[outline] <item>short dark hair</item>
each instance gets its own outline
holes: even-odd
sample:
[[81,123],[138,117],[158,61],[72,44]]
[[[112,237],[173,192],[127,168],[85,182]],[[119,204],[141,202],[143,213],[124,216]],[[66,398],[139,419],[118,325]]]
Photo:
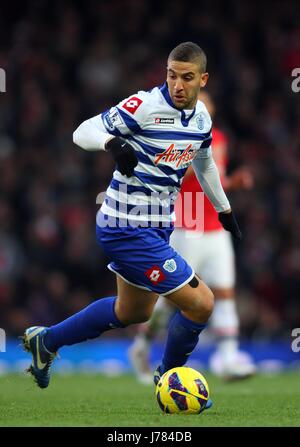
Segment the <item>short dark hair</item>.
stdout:
[[206,72],[207,63],[207,59],[205,54],[203,50],[196,44],[192,42],[183,42],[174,48],[169,55],[168,60],[172,60],[176,61],[185,62],[198,63],[201,73]]

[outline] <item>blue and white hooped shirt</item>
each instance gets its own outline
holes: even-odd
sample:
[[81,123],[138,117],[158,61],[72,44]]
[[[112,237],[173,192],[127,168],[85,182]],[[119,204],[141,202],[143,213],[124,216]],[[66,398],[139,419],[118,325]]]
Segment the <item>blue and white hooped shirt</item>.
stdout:
[[198,101],[194,109],[186,111],[177,109],[170,98],[166,82],[163,86],[154,88],[149,92],[141,91],[120,102],[117,106],[111,108],[100,115],[106,131],[112,135],[124,137],[134,147],[138,162],[132,177],[125,177],[116,169],[100,210],[104,215],[125,221],[139,223],[142,227],[152,223],[170,224],[175,221],[174,203],[179,192],[184,174],[194,158],[208,158],[211,153],[211,130],[212,124],[210,116],[203,102]]

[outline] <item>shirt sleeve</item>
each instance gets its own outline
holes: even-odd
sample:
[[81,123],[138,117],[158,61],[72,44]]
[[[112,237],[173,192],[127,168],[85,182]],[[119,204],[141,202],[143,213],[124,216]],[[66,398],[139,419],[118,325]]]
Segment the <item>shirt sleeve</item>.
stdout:
[[112,134],[108,133],[102,122],[101,115],[97,115],[81,123],[79,127],[74,131],[73,136],[73,142],[80,147],[85,150],[92,151],[105,150],[105,143],[114,136]]
[[85,150],[95,151],[100,150],[105,150],[105,145],[108,140],[115,136],[125,137],[139,132],[143,123],[147,110],[146,101],[142,94],[137,94],[125,99],[116,106],[114,106],[102,113],[85,121],[77,128],[73,134],[73,142]]
[[204,192],[218,213],[226,211],[230,209],[230,204],[221,184],[220,176],[218,170],[211,153],[211,147],[209,146],[206,151],[199,151],[196,157],[192,163],[196,176],[198,180],[201,185]]

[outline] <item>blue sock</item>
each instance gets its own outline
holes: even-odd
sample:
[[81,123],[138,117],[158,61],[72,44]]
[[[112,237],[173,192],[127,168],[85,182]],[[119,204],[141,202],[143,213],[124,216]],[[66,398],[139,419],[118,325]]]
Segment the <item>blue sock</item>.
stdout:
[[116,328],[126,327],[117,318],[114,310],[116,297],[108,297],[106,298],[100,299],[92,303],[84,309],[58,324],[50,327],[47,332],[44,338],[44,345],[47,350],[51,352],[55,352],[61,347],[65,345],[72,345],[84,341],[98,337],[105,331]]
[[163,373],[175,367],[182,366],[185,364],[189,357],[189,356],[196,346],[198,341],[199,335],[206,326],[206,324],[202,324],[196,323],[183,316],[181,312],[178,311],[172,318],[169,325],[166,345],[161,367],[162,373]]

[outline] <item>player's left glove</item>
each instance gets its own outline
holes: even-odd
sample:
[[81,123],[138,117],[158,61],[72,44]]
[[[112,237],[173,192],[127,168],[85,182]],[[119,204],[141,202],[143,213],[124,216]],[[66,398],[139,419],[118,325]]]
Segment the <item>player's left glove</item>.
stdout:
[[226,230],[230,232],[237,239],[241,240],[242,238],[242,234],[239,227],[235,217],[232,211],[228,213],[221,212],[218,214],[219,218],[219,220],[224,228]]

